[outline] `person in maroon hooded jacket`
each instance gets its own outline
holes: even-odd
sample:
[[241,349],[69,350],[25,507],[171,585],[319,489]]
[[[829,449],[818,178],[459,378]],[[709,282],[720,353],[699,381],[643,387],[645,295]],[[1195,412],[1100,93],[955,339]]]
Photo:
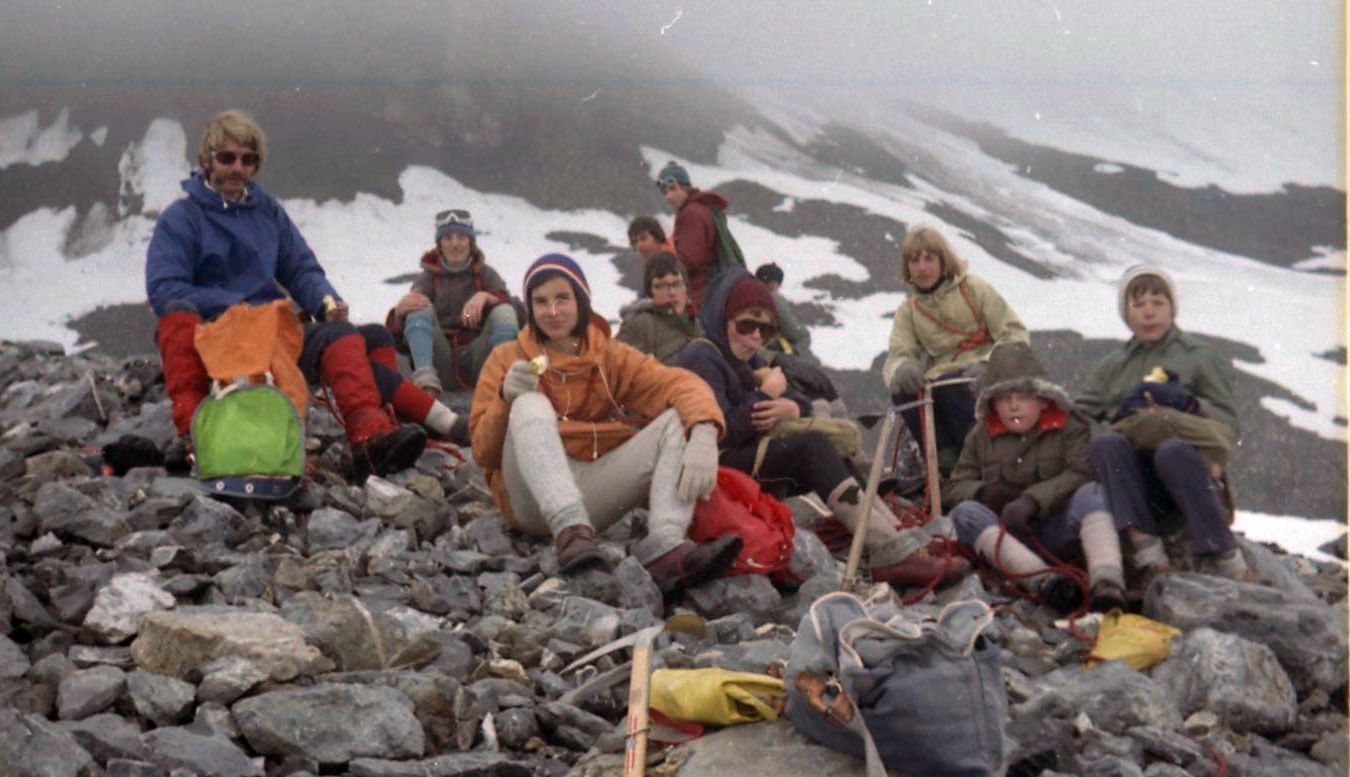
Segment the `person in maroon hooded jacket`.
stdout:
[[728,228],[725,212],[729,203],[722,195],[693,188],[687,171],[672,160],[659,172],[656,183],[666,201],[675,212],[673,235],[675,250],[688,271],[690,306],[696,311],[701,305],[704,294],[711,280],[721,272],[734,266],[745,267],[743,254]]

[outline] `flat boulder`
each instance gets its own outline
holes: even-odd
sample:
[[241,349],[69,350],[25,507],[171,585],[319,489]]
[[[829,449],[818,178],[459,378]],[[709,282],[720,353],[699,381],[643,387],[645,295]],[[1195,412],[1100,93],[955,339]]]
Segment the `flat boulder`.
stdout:
[[181,678],[219,658],[234,656],[246,659],[263,671],[272,681],[286,682],[300,675],[317,674],[331,669],[332,665],[317,648],[307,642],[303,630],[275,614],[207,607],[149,613],[142,619],[140,634],[131,646],[132,656],[138,665],[152,672]]
[[1237,732],[1255,731],[1267,735],[1278,735],[1291,729],[1297,717],[1297,700],[1292,684],[1270,649],[1264,645],[1208,628],[1200,628],[1172,642],[1169,658],[1151,671],[1154,681],[1171,691],[1176,697],[1183,717],[1204,709],[1213,712],[1227,726]]
[[345,684],[321,684],[310,687],[275,691],[243,699],[230,708],[234,717],[250,746],[259,753],[281,757],[298,754],[324,765],[344,764],[361,757],[396,760],[421,757],[425,751],[424,730],[414,715],[412,701],[401,692],[387,687]]

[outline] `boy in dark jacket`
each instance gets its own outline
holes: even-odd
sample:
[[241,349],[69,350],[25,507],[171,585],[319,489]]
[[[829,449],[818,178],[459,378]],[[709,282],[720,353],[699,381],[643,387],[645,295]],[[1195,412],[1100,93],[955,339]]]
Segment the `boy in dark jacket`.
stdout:
[[1050,382],[1030,346],[1017,341],[994,349],[976,405],[976,424],[967,435],[961,455],[944,490],[944,501],[957,503],[951,514],[958,538],[1000,571],[1016,577],[1017,581],[1055,608],[1068,612],[1080,604],[1080,591],[1072,580],[1047,568],[1046,562],[1023,543],[1033,539],[1060,559],[1077,557],[1080,544],[1088,566],[1093,609],[1106,610],[1123,605],[1123,572],[1119,542],[1112,516],[1107,512],[1088,457],[1089,427],[1060,386]]

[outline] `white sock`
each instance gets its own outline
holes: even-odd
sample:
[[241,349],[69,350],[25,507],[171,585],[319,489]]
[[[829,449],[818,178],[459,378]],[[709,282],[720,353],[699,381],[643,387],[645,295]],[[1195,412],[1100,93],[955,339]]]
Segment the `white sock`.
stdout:
[[440,401],[435,401],[427,414],[424,425],[441,436],[447,436],[458,415]]
[[1084,517],[1079,532],[1080,539],[1088,567],[1090,582],[1095,583],[1101,580],[1108,580],[1123,587],[1123,566],[1118,532],[1117,534],[1112,516],[1105,511],[1095,511]]
[[[1004,533],[1000,545],[999,540],[1000,526],[994,525],[986,528],[976,537],[975,549],[981,558],[995,566],[996,570],[1012,575],[1031,575],[1038,572],[1049,573],[1046,562],[1010,533]],[[1036,587],[1047,574],[1038,574],[1028,577],[1017,577],[1016,582],[1025,588],[1034,592]],[[998,551],[998,557],[994,558],[996,546]]]

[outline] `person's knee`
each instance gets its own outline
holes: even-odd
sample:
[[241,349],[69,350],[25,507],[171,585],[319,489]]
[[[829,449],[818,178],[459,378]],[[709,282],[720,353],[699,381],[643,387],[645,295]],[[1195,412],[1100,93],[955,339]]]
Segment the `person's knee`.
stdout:
[[412,312],[407,315],[404,322],[404,331],[420,329],[434,329],[437,325],[436,313],[433,307],[428,306]]
[[1071,522],[1078,523],[1085,516],[1093,512],[1106,510],[1105,500],[1098,483],[1094,481],[1085,484],[1076,489],[1069,502],[1069,514]]
[[503,328],[518,329],[518,320],[514,309],[508,304],[498,304],[490,310],[485,321],[485,325],[490,328]]
[[1163,442],[1155,451],[1153,459],[1156,471],[1163,472],[1194,464],[1201,460],[1197,451],[1190,445],[1176,438],[1172,438]]
[[380,324],[366,324],[357,328],[359,333],[362,335],[366,342],[368,349],[374,349],[384,347],[392,347],[395,343],[392,335],[387,328]]
[[549,398],[537,391],[530,391],[520,395],[512,402],[509,415],[509,424],[514,425],[524,421],[545,418],[551,421],[557,418]]
[[997,517],[987,507],[980,503],[972,500],[966,500],[957,504],[950,514],[955,532],[959,541],[969,546],[973,547],[980,534],[986,529],[997,524]]
[[194,304],[187,300],[175,299],[168,302],[165,306],[164,311],[166,314],[171,313],[187,313],[196,315],[200,315],[199,310]]
[[1094,436],[1089,443],[1089,459],[1097,466],[1126,457],[1131,457],[1135,455],[1134,445],[1122,434],[1113,430]]

